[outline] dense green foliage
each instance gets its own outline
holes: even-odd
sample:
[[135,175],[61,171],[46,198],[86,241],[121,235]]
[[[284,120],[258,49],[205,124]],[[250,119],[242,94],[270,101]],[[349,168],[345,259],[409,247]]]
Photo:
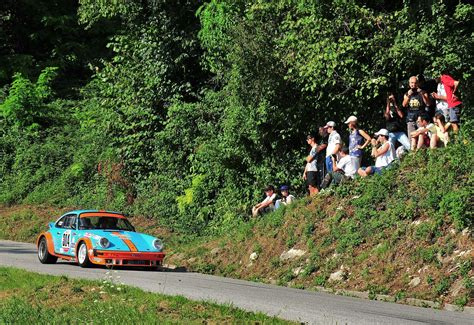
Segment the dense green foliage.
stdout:
[[37,274],[19,269],[1,267],[0,272],[0,292],[2,296],[0,303],[0,322],[5,324],[18,323],[58,323],[62,322],[71,323],[123,323],[127,322],[173,324],[183,323],[192,324],[201,324],[205,322],[216,322],[282,324],[292,324],[291,322],[268,316],[261,313],[250,313],[234,307],[206,302],[193,302],[181,296],[172,297],[143,291],[139,289],[123,285],[118,271],[104,271],[104,277],[102,281],[73,280],[65,276],[57,277]]
[[[66,14],[45,3],[32,9],[37,24],[55,21],[52,29],[69,30],[54,42],[51,30],[42,29],[43,44],[37,44],[34,24],[21,34],[29,49],[14,46],[19,35],[14,23],[25,15],[14,2],[6,2],[0,13],[0,19],[7,23],[0,31],[0,43],[9,47],[8,58],[18,60],[27,56],[34,57],[36,64],[0,66],[3,82],[13,81],[0,106],[0,202],[47,202],[67,206],[116,209],[155,217],[174,228],[191,232],[225,229],[249,214],[250,203],[260,199],[262,185],[287,183],[303,194],[302,175],[306,133],[332,118],[340,125],[348,115],[357,114],[365,130],[372,131],[383,125],[382,111],[386,90],[394,90],[401,94],[409,76],[422,73],[433,78],[446,69],[459,81],[465,107],[463,118],[469,120],[473,103],[473,45],[474,7],[468,3],[445,1],[368,1],[344,0],[320,1],[291,0],[267,1],[201,1],[184,0],[106,1],[80,0],[78,7],[68,3]],[[462,192],[451,192],[440,207],[448,212],[455,208]],[[95,68],[92,77],[84,84],[88,63]],[[71,99],[71,89],[80,85],[82,96]],[[64,50],[67,43],[73,41],[81,45]],[[50,84],[53,71],[59,74],[56,83]],[[467,138],[472,125],[465,123],[464,132]],[[66,75],[71,84],[66,90],[63,81]],[[80,66],[80,73],[74,73],[71,65]],[[77,58],[67,64],[62,61],[69,57]]]

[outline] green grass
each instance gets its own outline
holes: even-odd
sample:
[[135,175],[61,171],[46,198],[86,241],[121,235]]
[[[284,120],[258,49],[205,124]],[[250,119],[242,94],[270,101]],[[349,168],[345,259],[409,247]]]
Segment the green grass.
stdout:
[[122,285],[117,277],[111,270],[103,282],[80,280],[74,280],[64,276],[57,277],[33,273],[18,269],[1,267],[0,272],[0,324],[57,323],[194,323],[256,323],[289,324],[290,322],[267,316],[261,313],[252,313],[230,306],[204,302],[193,302],[181,296],[168,296],[145,292],[139,289]]

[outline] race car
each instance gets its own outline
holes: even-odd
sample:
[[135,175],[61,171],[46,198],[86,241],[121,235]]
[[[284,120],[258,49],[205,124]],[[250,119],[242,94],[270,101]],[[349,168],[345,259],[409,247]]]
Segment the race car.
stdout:
[[152,236],[137,232],[125,216],[116,212],[93,210],[74,210],[63,215],[54,222],[49,223],[49,230],[40,234],[37,239],[38,257],[40,262],[44,264],[56,263],[59,258],[70,261],[76,262],[82,267],[87,267],[93,264],[112,266],[118,266],[145,267],[155,269],[159,268],[165,256],[163,244],[161,240]]

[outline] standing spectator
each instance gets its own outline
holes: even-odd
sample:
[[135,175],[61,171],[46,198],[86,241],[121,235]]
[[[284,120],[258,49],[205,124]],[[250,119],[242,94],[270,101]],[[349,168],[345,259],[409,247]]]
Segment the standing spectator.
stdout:
[[325,128],[323,127],[319,127],[319,132],[318,149],[318,154],[317,165],[319,180],[325,179],[324,178],[326,174],[325,157],[325,151],[327,147],[328,143],[328,135]]
[[[375,166],[363,167],[358,169],[358,174],[363,177],[376,173],[377,174],[381,174],[382,170],[390,165],[395,158],[395,150],[393,144],[389,140],[389,132],[385,129],[380,129],[375,135],[377,138],[377,140],[373,139],[371,140],[372,148],[372,156],[376,158]],[[380,147],[377,148],[377,144],[381,143]]]
[[389,132],[389,138],[392,143],[396,148],[397,141],[403,146],[406,151],[410,150],[410,141],[404,130],[404,126],[402,120],[404,116],[403,111],[399,107],[396,101],[395,97],[393,93],[389,93],[387,98],[387,102],[385,111],[384,116],[386,120],[386,128]]
[[409,135],[416,130],[416,121],[419,115],[425,111],[425,107],[431,104],[430,100],[426,92],[419,88],[417,76],[412,76],[409,80],[409,88],[408,92],[404,96],[403,107],[407,108],[407,130]]
[[275,209],[277,209],[282,205],[287,205],[292,203],[295,199],[295,198],[293,195],[289,194],[289,186],[285,185],[282,185],[280,188],[281,195],[281,199],[278,199],[275,204]]
[[332,159],[331,157],[336,154],[337,154],[340,149],[341,145],[341,138],[337,131],[335,129],[335,122],[331,121],[329,121],[324,128],[326,129],[329,135],[328,140],[328,145],[326,151],[326,157],[325,161],[326,167],[326,171],[329,172],[333,171],[333,164]]
[[427,94],[429,98],[429,104],[426,105],[425,110],[425,111],[429,116],[431,118],[434,116],[436,108],[436,103],[432,94],[437,91],[437,81],[434,79],[430,79],[426,80],[424,75],[419,73],[418,78],[419,88]]
[[333,184],[338,184],[345,179],[350,179],[354,178],[355,174],[357,173],[358,167],[356,167],[358,158],[350,155],[350,149],[346,147],[343,147],[340,152],[340,158],[337,162],[333,161],[334,167],[334,171],[327,174],[324,179],[321,185],[321,188],[324,189]]
[[444,115],[445,119],[445,121],[449,121],[449,112],[446,93],[443,83],[441,82],[441,78],[437,78],[437,93],[433,92],[432,95],[433,98],[436,99],[436,109],[435,114],[440,113]]
[[303,175],[303,179],[305,180],[308,187],[309,194],[311,195],[315,194],[319,192],[318,187],[321,181],[318,179],[317,166],[317,159],[318,155],[316,139],[316,134],[310,133],[307,137],[307,143],[311,147],[309,155],[305,158],[306,162],[305,169]]
[[262,215],[266,213],[271,212],[274,210],[274,203],[277,197],[274,186],[270,185],[268,185],[264,190],[266,196],[264,200],[256,205],[252,208],[252,213],[253,217],[257,217],[258,215]]
[[349,141],[349,150],[350,156],[354,157],[356,165],[356,170],[361,166],[363,150],[371,141],[371,137],[364,131],[358,128],[358,121],[356,116],[350,116],[345,122],[348,126],[350,130]]
[[461,100],[456,96],[456,92],[460,81],[455,80],[451,76],[446,74],[442,74],[440,78],[445,90],[446,94],[446,100],[448,105],[449,117],[449,121],[452,125],[453,130],[455,134],[459,131],[460,118],[460,112],[462,105]]

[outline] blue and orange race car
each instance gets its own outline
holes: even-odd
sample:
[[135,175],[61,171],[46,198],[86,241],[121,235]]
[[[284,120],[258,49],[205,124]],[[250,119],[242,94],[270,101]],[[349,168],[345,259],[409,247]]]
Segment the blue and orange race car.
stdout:
[[44,264],[55,263],[58,258],[76,262],[82,267],[87,267],[93,264],[112,266],[135,266],[157,268],[161,265],[165,255],[163,251],[163,244],[161,240],[152,236],[137,232],[124,215],[115,212],[92,210],[77,210],[66,213],[55,222],[49,223],[49,230],[40,234],[37,239],[38,255],[40,262]]

